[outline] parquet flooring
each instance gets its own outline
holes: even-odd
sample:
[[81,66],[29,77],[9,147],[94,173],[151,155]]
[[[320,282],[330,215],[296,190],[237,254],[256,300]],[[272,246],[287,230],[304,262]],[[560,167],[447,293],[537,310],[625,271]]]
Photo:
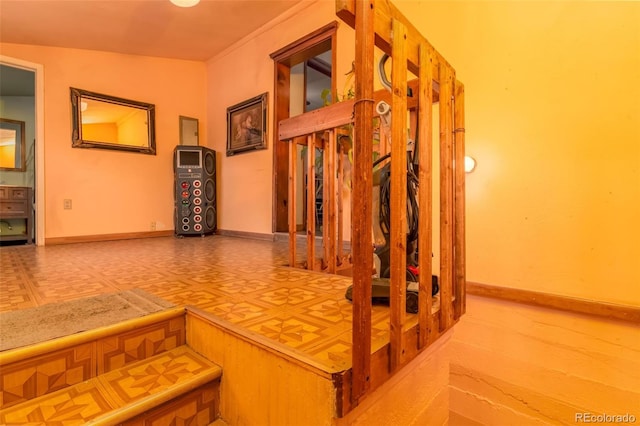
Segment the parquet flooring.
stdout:
[[[0,246],[0,311],[9,311],[129,289],[138,288],[178,305],[193,305],[228,321],[303,352],[332,369],[349,367],[351,360],[352,305],[344,296],[346,288],[351,284],[351,278],[296,269],[287,267],[288,242],[274,242],[215,235],[207,237],[181,238],[167,237],[48,246]],[[388,342],[388,307],[374,305],[372,315],[373,348]]]
[[[136,411],[133,415],[144,413],[146,407],[153,398],[171,389],[192,389],[198,386],[196,399],[177,410],[170,411],[171,419],[181,416],[191,420],[202,416],[208,423],[214,416],[211,393],[207,388],[216,385],[211,382],[220,377],[222,369],[183,345],[174,349],[76,384],[0,410],[0,423],[17,425],[21,424],[54,426],[85,424],[90,421],[114,423],[100,420],[107,416],[112,416],[115,409],[127,406]],[[163,424],[180,424],[176,421]],[[203,404],[198,404],[198,400],[205,400]],[[202,420],[194,424],[205,424]],[[174,405],[180,402],[175,400]]]

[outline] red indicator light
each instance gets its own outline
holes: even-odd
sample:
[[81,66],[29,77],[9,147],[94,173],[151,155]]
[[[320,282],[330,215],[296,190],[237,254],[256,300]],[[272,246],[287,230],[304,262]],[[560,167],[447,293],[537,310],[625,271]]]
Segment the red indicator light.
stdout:
[[188,182],[184,181],[186,182],[182,182],[181,185],[181,186],[183,189],[187,189],[190,186]]
[[181,191],[183,192],[181,194],[183,198],[188,198],[189,196],[189,192],[187,191]]

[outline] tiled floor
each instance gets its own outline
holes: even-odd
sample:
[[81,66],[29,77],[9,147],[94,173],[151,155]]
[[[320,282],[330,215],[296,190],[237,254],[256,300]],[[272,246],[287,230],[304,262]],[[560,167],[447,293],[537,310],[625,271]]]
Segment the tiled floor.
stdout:
[[[179,305],[194,305],[217,316],[308,354],[331,370],[347,368],[351,363],[351,303],[344,298],[346,288],[351,284],[350,278],[304,271],[287,267],[288,242],[273,242],[213,235],[203,238],[179,238],[169,237],[37,247],[23,246],[0,247],[0,312],[14,310],[134,288],[139,288]],[[374,306],[372,316],[373,348],[378,347],[388,340],[388,307]]]
[[[51,426],[60,425],[77,425],[109,415],[117,408],[144,404],[148,400],[170,389],[192,389],[199,385],[204,386],[208,383],[219,378],[221,371],[219,367],[184,346],[172,350],[90,379],[7,408],[0,409],[0,423],[5,424],[39,424]],[[199,415],[191,403],[187,410],[182,409],[182,414]],[[212,413],[206,412],[206,418],[210,421]],[[195,385],[191,385],[195,380],[200,380]]]

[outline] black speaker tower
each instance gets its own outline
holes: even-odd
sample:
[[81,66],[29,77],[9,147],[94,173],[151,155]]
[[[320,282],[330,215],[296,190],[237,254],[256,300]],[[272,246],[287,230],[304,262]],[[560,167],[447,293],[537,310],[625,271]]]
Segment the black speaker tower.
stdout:
[[216,183],[216,151],[200,146],[186,146],[180,145],[174,149],[174,198],[175,202],[174,215],[174,224],[175,234],[180,236],[189,235],[204,235],[214,233],[217,228]]

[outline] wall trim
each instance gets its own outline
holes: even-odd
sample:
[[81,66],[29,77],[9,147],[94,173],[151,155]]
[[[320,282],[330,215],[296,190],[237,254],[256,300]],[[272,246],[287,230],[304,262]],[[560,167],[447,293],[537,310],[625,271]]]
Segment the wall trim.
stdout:
[[467,281],[466,290],[467,294],[483,297],[502,300],[575,313],[591,315],[602,318],[620,320],[636,323],[640,323],[640,306],[624,305],[607,302],[597,301],[553,294],[491,285]]
[[34,163],[35,171],[34,189],[35,197],[35,215],[34,220],[35,240],[35,244],[40,246],[45,244],[45,193],[46,189],[45,185],[44,158],[45,133],[44,128],[44,78],[43,65],[3,55],[0,55],[0,63],[15,68],[20,68],[34,72],[35,76],[35,155]]
[[227,230],[217,229],[216,234],[223,236],[246,238],[267,241],[276,241],[276,238],[274,234],[269,234],[259,233],[240,231],[231,230]]
[[159,237],[174,236],[174,230],[163,230],[161,231],[152,231],[127,233],[107,234],[60,237],[45,238],[45,245],[56,245],[80,243],[122,240]]

